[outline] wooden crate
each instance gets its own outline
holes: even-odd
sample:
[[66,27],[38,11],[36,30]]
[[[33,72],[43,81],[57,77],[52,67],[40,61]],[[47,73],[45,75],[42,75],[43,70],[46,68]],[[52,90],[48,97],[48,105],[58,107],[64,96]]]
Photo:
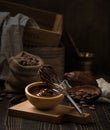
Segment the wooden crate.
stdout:
[[61,14],[58,14],[56,13],[43,10],[34,8],[24,5],[8,1],[3,0],[0,0],[0,11],[6,11],[10,12],[12,16],[16,15],[18,13],[22,13],[28,16],[33,18],[38,24],[40,27],[39,29],[34,26],[27,26],[25,29],[23,39],[23,43],[26,44],[30,44],[34,46],[43,47],[56,47],[60,44],[59,43],[62,33],[62,27],[63,19]]

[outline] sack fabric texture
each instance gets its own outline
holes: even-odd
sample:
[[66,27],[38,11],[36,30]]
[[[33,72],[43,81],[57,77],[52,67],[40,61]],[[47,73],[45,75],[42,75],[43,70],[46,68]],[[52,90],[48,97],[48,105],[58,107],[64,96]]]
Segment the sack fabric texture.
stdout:
[[[10,72],[6,82],[6,84],[8,84],[12,89],[17,90],[22,90],[20,91],[24,90],[24,89],[26,86],[27,85],[33,82],[34,82],[38,81],[38,77],[37,73],[40,66],[44,64],[43,60],[38,56],[36,54],[36,56],[24,51],[18,54],[19,55],[14,56],[9,59],[9,64]],[[34,58],[39,62],[35,65],[29,66],[25,66],[19,63],[17,59],[21,57],[23,53],[27,55],[32,57],[33,58]]]

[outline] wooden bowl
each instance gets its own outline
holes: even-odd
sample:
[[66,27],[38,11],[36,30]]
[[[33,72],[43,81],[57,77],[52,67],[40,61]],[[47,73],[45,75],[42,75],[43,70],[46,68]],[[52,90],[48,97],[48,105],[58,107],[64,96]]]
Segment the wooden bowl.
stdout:
[[[58,93],[57,95],[53,96],[41,96],[43,95],[39,96],[38,94],[36,95],[32,93],[35,93],[35,91],[42,88],[42,87],[46,87],[46,88],[48,87],[47,83],[43,82],[34,82],[26,86],[25,91],[25,95],[26,93],[27,98],[31,104],[35,106],[36,108],[41,109],[50,109],[56,106],[57,105],[63,100],[64,96],[62,93]],[[58,84],[54,84],[58,87],[60,86]]]

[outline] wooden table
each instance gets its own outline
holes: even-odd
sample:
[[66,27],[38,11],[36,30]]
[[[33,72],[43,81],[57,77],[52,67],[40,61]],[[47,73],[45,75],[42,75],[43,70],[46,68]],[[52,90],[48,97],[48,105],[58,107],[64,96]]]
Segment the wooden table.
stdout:
[[34,120],[24,119],[19,117],[9,116],[8,113],[8,108],[13,105],[8,101],[10,100],[6,98],[2,101],[0,101],[0,130],[109,130],[110,128],[110,104],[105,103],[101,103],[97,102],[96,105],[96,110],[94,111],[90,110],[86,110],[93,116],[91,117],[95,120],[94,121],[93,123],[84,124],[86,125],[77,124],[73,122],[67,122],[60,124],[53,124],[51,123],[38,121]]

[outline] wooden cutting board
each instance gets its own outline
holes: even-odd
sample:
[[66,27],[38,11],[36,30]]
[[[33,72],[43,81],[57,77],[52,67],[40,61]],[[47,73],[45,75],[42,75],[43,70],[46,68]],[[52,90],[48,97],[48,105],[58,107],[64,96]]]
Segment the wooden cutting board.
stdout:
[[29,101],[25,101],[9,108],[8,114],[12,116],[20,117],[33,120],[37,120],[42,121],[54,123],[61,123],[66,121],[67,122],[72,122],[84,124],[89,122],[91,121],[91,117],[89,113],[84,113],[83,116],[78,113],[75,109],[74,107],[63,105],[60,104],[53,109],[47,110],[39,110],[34,107]]

